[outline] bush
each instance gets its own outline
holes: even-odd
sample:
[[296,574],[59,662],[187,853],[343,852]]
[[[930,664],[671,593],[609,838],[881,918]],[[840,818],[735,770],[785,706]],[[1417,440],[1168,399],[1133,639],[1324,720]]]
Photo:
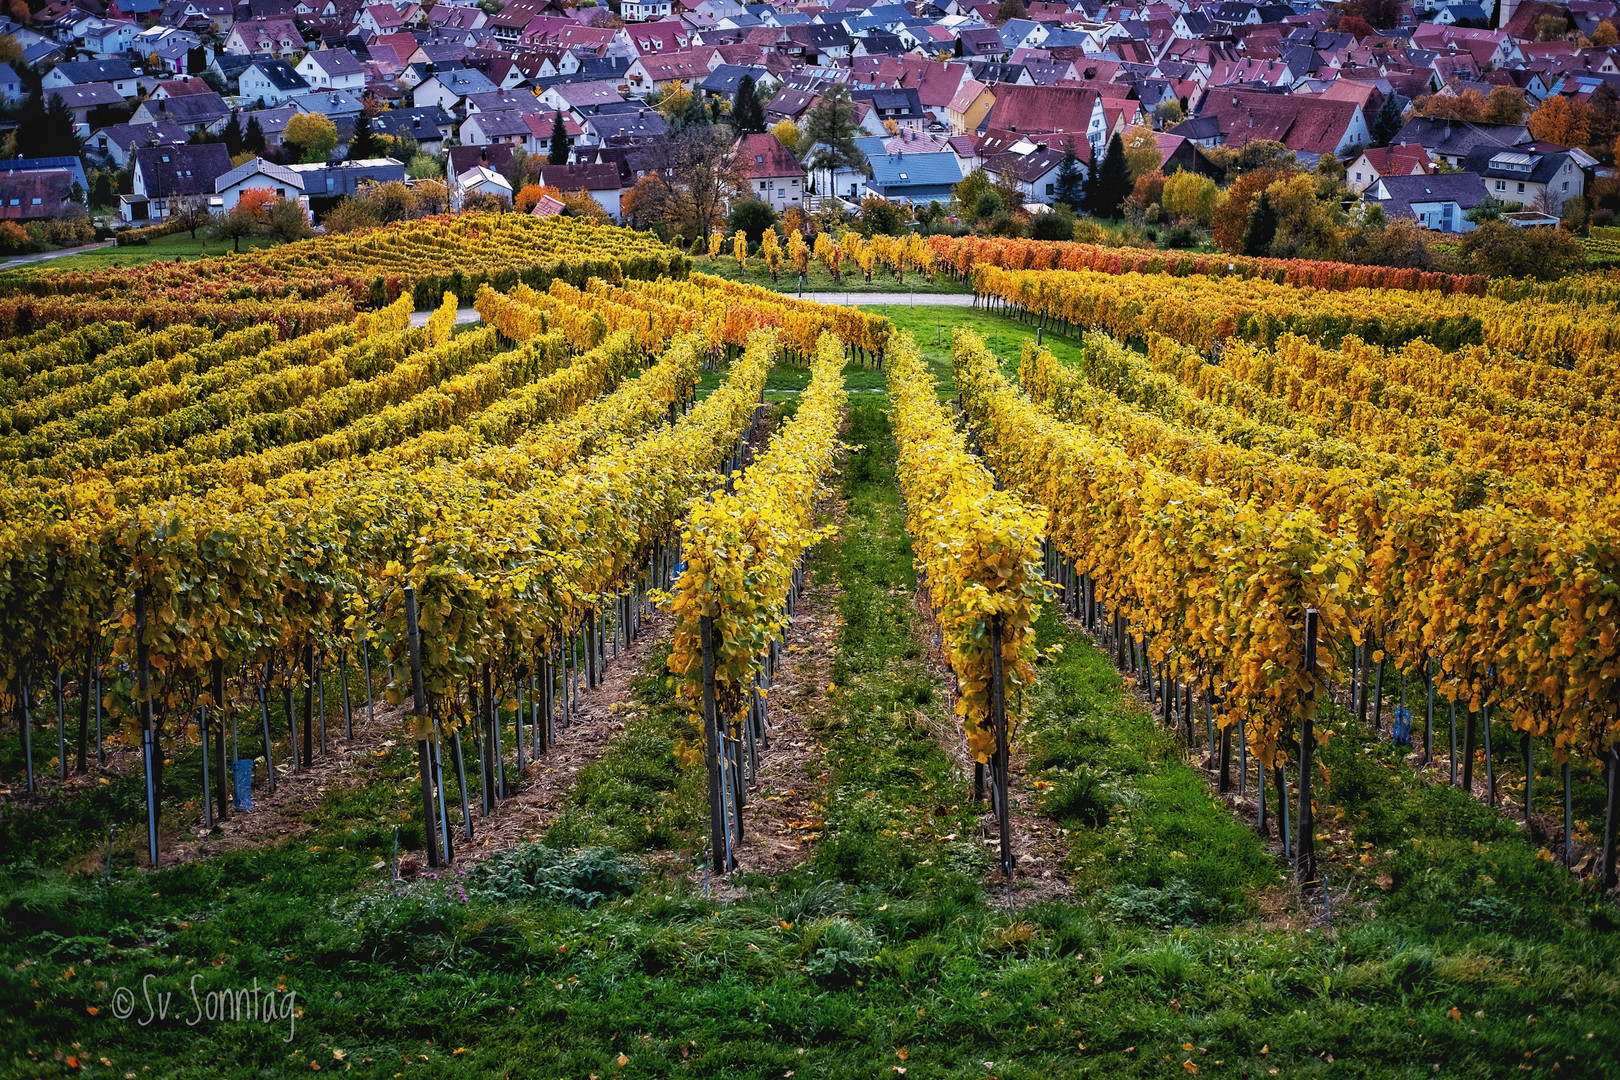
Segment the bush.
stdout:
[[1118,920],[1144,922],[1161,929],[1194,925],[1212,920],[1219,914],[1220,904],[1182,878],[1173,878],[1162,888],[1125,885],[1114,889],[1105,907]]
[[1195,248],[1199,242],[1199,235],[1192,229],[1191,225],[1172,225],[1170,232],[1165,233],[1165,248]]
[[875,942],[870,932],[845,917],[835,917],[814,922],[806,933],[805,945],[811,954],[804,967],[807,974],[825,986],[849,985],[857,980],[866,970],[876,952]]
[[1533,278],[1537,280],[1553,280],[1585,266],[1585,253],[1579,241],[1563,228],[1522,228],[1499,221],[1489,221],[1463,236],[1461,255],[1473,268],[1474,272],[1494,277]]
[[760,243],[765,232],[774,228],[777,221],[776,211],[768,204],[755,198],[737,202],[727,219],[727,233],[732,236],[738,231],[744,232],[750,247],[756,247]]
[[1046,816],[1067,826],[1099,828],[1107,824],[1110,815],[1108,798],[1094,775],[1087,772],[1071,775],[1060,779],[1041,801],[1041,810]]
[[124,229],[118,231],[115,236],[117,246],[147,246],[151,240],[188,230],[185,226],[177,222],[162,222],[150,226]]
[[372,200],[364,198],[350,198],[346,197],[338,202],[326,216],[323,223],[327,233],[342,234],[376,227],[381,224],[381,218],[376,205]]
[[588,908],[601,901],[632,895],[638,882],[635,868],[620,861],[617,852],[610,848],[592,848],[568,854],[534,842],[501,853],[475,867],[466,877],[465,886],[469,895],[489,900],[519,903],[546,903]]
[[1075,218],[1071,209],[1065,204],[1055,204],[1049,211],[1033,215],[1029,229],[1031,239],[1039,241],[1069,241],[1073,239],[1075,226]]
[[909,214],[907,209],[891,201],[869,194],[862,201],[858,217],[861,231],[868,236],[879,234],[898,235],[904,230]]
[[33,239],[23,227],[15,222],[0,222],[0,254],[11,255],[28,253],[35,250]]

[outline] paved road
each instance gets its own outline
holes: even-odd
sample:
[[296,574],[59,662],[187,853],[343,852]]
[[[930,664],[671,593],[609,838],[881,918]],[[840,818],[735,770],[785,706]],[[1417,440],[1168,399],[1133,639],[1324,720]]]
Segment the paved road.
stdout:
[[[826,304],[874,307],[884,305],[903,307],[942,306],[959,307],[970,307],[974,299],[971,294],[846,293],[815,292],[803,294],[803,299]],[[456,323],[468,324],[482,321],[479,314],[474,308],[462,308],[457,311]],[[417,312],[411,315],[412,326],[424,326],[431,313]],[[797,299],[799,294],[784,294]]]
[[110,240],[83,246],[17,257],[0,264],[0,270],[7,269],[28,264],[37,263],[98,250],[114,246],[115,242]]
[[[458,309],[456,315],[456,324],[469,324],[481,321],[481,316],[477,310],[471,307]],[[432,312],[416,312],[411,315],[411,325],[417,327],[425,326]]]
[[[828,304],[871,307],[883,305],[909,307],[938,306],[971,307],[974,299],[973,294],[963,293],[932,294],[928,293],[908,293],[812,292],[803,294],[802,299]],[[791,298],[800,298],[798,293],[787,293]]]

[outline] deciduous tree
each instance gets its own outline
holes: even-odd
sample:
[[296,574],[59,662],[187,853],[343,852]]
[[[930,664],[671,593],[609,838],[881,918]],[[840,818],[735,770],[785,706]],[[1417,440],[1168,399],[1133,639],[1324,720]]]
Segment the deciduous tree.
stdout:
[[1529,118],[1529,130],[1535,139],[1567,147],[1583,147],[1590,141],[1591,107],[1585,103],[1555,94],[1546,99]]

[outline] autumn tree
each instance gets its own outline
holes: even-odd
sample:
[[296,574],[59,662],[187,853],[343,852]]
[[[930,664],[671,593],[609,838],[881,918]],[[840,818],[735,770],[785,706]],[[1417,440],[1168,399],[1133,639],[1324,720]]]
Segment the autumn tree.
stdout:
[[1590,141],[1591,109],[1588,104],[1558,95],[1553,95],[1545,100],[1529,118],[1529,131],[1535,139],[1565,147],[1583,147]]
[[241,194],[238,202],[228,213],[214,218],[209,227],[209,238],[218,241],[231,240],[234,252],[239,252],[241,238],[257,236],[262,233],[269,206],[275,202],[274,193],[268,189],[249,189]]
[[447,184],[441,180],[435,179],[417,180],[410,189],[415,198],[418,216],[432,216],[446,212],[450,207],[450,192]]
[[549,189],[537,183],[530,183],[521,188],[514,197],[514,208],[516,212],[525,214],[530,213],[543,197],[549,194],[556,195],[555,189]]
[[1561,228],[1521,228],[1502,221],[1489,221],[1464,235],[1460,252],[1476,272],[1492,277],[1525,277],[1551,281],[1585,265],[1585,254],[1580,242]]
[[307,238],[313,234],[308,212],[303,204],[293,198],[279,198],[269,208],[263,219],[264,233],[279,242],[290,242]]
[[1439,119],[1449,119],[1473,122],[1483,122],[1486,110],[1486,99],[1478,90],[1470,88],[1455,94],[1435,94],[1419,98],[1414,104],[1414,115]]
[[1159,169],[1164,156],[1159,149],[1156,134],[1150,125],[1140,124],[1129,129],[1123,139],[1125,158],[1130,179],[1133,184],[1142,177]]
[[1483,117],[1484,122],[1515,125],[1523,124],[1527,107],[1523,91],[1513,87],[1497,86],[1492,89],[1486,101]]
[[1608,48],[1620,43],[1620,33],[1612,21],[1604,18],[1594,30],[1590,39],[1593,46],[1597,48]]
[[1160,199],[1163,212],[1169,219],[1188,221],[1207,227],[1211,224],[1218,198],[1217,186],[1212,179],[1185,171],[1179,171],[1165,179]]
[[582,188],[573,192],[562,192],[558,197],[563,204],[562,216],[579,218],[601,224],[609,224],[611,219],[605,208],[597,200]]
[[1270,184],[1284,174],[1281,169],[1263,168],[1244,173],[1237,178],[1228,189],[1225,199],[1214,208],[1211,215],[1212,236],[1218,246],[1228,253],[1239,254],[1243,253],[1243,242],[1250,218],[1260,195]]
[[791,150],[797,150],[802,134],[798,126],[791,119],[783,119],[770,128],[770,133],[784,146]]
[[1336,28],[1337,32],[1350,35],[1358,41],[1375,35],[1376,30],[1367,20],[1358,15],[1350,15],[1340,18]]
[[316,113],[298,113],[288,120],[283,133],[283,142],[302,163],[322,163],[327,161],[337,144],[337,133],[335,124],[329,117]]

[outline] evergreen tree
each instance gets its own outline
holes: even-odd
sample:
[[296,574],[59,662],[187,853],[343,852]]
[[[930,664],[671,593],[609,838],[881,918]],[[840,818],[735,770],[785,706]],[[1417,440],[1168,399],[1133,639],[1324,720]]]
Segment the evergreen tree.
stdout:
[[244,151],[244,134],[239,111],[233,109],[229,123],[224,131],[223,140],[229,155],[233,158]]
[[1056,175],[1054,201],[1077,211],[1085,206],[1085,178],[1072,145],[1067,150]]
[[1590,152],[1599,157],[1611,156],[1616,137],[1620,137],[1620,97],[1609,83],[1602,81],[1592,93],[1590,99],[1591,114],[1588,145]]
[[22,158],[34,158],[46,156],[44,148],[46,141],[46,109],[41,90],[37,83],[25,101],[20,112],[15,137],[17,151]]
[[965,55],[965,49],[959,33],[955,39],[953,51],[953,56],[957,58],[963,58]]
[[562,111],[558,110],[554,116],[554,120],[548,152],[548,164],[553,165],[567,164],[569,152],[566,130]]
[[380,156],[381,148],[370,117],[363,112],[357,120],[354,133],[347,154],[348,159],[356,161],[374,158]]
[[1262,191],[1248,222],[1243,241],[1243,254],[1253,256],[1268,256],[1279,225],[1279,216],[1266,191]]
[[243,138],[243,150],[256,154],[262,154],[266,147],[266,138],[259,120],[256,116],[250,116]]
[[694,91],[691,95],[682,117],[681,128],[707,127],[711,125],[711,116],[700,95]]
[[1399,131],[1403,123],[1401,111],[1397,104],[1395,95],[1391,92],[1385,95],[1383,102],[1377,114],[1371,134],[1371,144],[1376,147],[1385,147]]
[[73,115],[60,95],[52,93],[45,114],[45,156],[79,156],[81,145],[75,132]]
[[760,101],[755,81],[751,75],[743,75],[733,101],[731,122],[738,135],[763,133],[765,129],[763,106]]
[[1090,209],[1093,216],[1113,218],[1119,215],[1121,205],[1129,195],[1132,187],[1124,147],[1120,135],[1116,132],[1109,142],[1106,154],[1100,166],[1094,168],[1095,176],[1091,189],[1092,203]]
[[801,137],[799,150],[802,162],[811,170],[825,170],[830,173],[845,168],[859,168],[865,165],[865,155],[855,143],[857,135],[854,108],[847,86],[841,83],[834,83],[824,91],[821,97],[805,117],[804,133]]

